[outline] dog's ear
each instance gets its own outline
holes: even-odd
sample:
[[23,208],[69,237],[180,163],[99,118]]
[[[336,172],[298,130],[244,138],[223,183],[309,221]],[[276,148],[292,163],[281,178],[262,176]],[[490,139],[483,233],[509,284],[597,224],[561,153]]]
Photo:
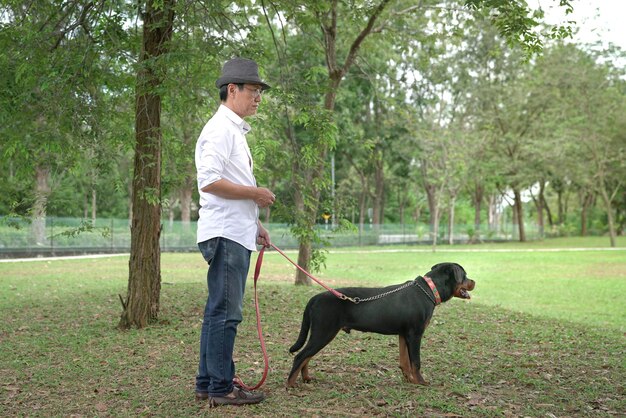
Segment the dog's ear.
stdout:
[[439,263],[431,267],[431,271],[439,269],[443,269],[447,270],[449,274],[453,275],[457,283],[462,283],[466,275],[465,271],[462,266],[456,263]]
[[458,283],[462,283],[466,276],[466,273],[462,266],[456,263],[451,263],[451,268],[454,274],[456,282]]

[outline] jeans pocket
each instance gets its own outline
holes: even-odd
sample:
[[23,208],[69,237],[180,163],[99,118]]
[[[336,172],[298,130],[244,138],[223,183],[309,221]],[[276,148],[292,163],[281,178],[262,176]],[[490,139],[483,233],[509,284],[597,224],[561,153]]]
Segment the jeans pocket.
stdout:
[[217,237],[198,243],[198,247],[204,258],[209,265],[210,265],[215,255],[216,249],[219,243],[220,238]]

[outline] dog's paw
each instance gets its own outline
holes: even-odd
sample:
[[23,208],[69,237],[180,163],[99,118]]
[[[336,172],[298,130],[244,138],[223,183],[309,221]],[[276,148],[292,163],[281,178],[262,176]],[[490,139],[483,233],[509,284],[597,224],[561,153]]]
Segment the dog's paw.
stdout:
[[406,382],[425,386],[429,386],[431,384],[425,380],[419,372],[416,373],[408,372],[402,369],[403,375],[404,378]]

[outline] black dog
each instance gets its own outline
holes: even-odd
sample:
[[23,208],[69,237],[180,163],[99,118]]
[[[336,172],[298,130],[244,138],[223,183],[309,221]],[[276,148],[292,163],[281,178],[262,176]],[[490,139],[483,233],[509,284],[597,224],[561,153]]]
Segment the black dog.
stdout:
[[310,359],[331,341],[341,329],[348,332],[352,329],[389,335],[399,335],[400,366],[406,379],[411,383],[427,384],[420,372],[420,348],[422,336],[429,323],[436,305],[453,297],[470,299],[469,291],[474,290],[475,282],[467,277],[465,270],[460,265],[453,263],[441,263],[432,267],[430,273],[401,285],[394,285],[382,288],[364,288],[356,287],[336,289],[348,297],[360,300],[356,305],[353,301],[341,299],[329,292],[320,293],[309,300],[304,312],[300,333],[297,340],[289,350],[291,354],[303,347],[310,329],[311,333],[305,348],[296,355],[287,382],[288,387],[295,387],[298,374],[301,373],[304,382],[309,382],[308,365]]

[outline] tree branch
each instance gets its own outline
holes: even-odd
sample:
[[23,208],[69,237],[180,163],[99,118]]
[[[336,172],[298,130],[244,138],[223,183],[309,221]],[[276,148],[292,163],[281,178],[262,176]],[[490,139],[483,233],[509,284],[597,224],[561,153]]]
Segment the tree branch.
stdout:
[[[91,1],[83,6],[83,8],[77,21],[62,30],[57,30],[53,32],[56,37],[56,41],[49,51],[54,51],[60,44],[67,34],[75,29],[80,26],[84,28],[88,34],[88,29],[86,25],[87,20],[87,16],[90,10],[94,6],[94,2]],[[59,22],[58,21],[57,28],[58,28],[63,19],[71,13],[71,8]],[[71,5],[75,7],[75,4]]]
[[375,23],[379,16],[380,16],[390,0],[383,0],[374,11],[370,17],[366,26],[356,38],[352,44],[341,71],[339,79],[345,74],[352,64],[361,45],[365,38],[371,33]]

